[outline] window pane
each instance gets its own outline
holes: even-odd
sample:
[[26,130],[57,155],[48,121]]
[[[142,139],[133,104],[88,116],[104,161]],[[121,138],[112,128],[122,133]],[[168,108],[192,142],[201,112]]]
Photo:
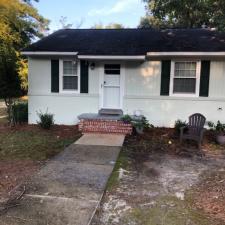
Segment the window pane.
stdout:
[[78,77],[76,76],[64,76],[63,79],[63,89],[66,90],[77,90],[78,88]]
[[196,64],[197,66],[196,62],[175,62],[175,72],[174,76],[177,77],[196,77]]
[[77,73],[77,65],[75,61],[63,61],[63,74],[66,75],[66,74],[70,75],[74,74],[75,76]]
[[105,74],[109,74],[116,75],[120,74],[120,64],[105,64]]
[[174,82],[173,93],[195,93],[196,87],[196,80],[195,78],[191,79],[193,78],[174,78]]

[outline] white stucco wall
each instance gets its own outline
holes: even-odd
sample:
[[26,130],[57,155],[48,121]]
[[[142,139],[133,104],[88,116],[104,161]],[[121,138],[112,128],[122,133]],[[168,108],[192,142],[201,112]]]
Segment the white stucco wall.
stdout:
[[38,117],[37,112],[41,111],[45,113],[47,109],[49,113],[54,113],[55,124],[66,124],[70,125],[75,124],[78,122],[77,116],[83,113],[94,113],[98,112],[99,100],[99,67],[97,63],[95,69],[96,70],[89,70],[90,75],[89,78],[89,94],[51,93],[51,59],[45,59],[29,58],[29,104],[29,123],[33,124],[37,123]]
[[139,68],[133,65],[126,69],[126,74],[125,85],[126,83],[123,112],[131,114],[137,109],[142,111],[143,115],[145,115],[152,124],[156,126],[173,126],[176,119],[188,120],[188,116],[194,113],[201,113],[206,116],[207,120],[216,122],[218,120],[225,122],[225,61],[211,61],[210,74],[209,97],[204,98],[200,97],[193,98],[187,97],[168,97],[160,96],[161,74],[161,63],[158,61],[151,61],[143,63]]
[[[161,71],[161,61],[148,61],[143,63],[137,62],[129,62],[123,63],[124,67],[124,90],[123,107],[124,113],[128,113],[132,114],[136,109],[140,109],[153,125],[158,126],[173,126],[175,120],[179,119],[186,120],[190,114],[198,112],[204,114],[208,120],[216,122],[218,119],[225,123],[225,61],[211,61],[209,93],[209,97],[205,98],[169,97],[164,97],[160,96]],[[51,63],[50,59],[29,59],[29,123],[36,123],[37,119],[37,111],[42,110],[43,112],[47,110],[55,115],[55,122],[59,124],[73,124],[78,122],[77,116],[82,113],[97,113],[99,109],[100,101],[99,87],[100,77],[103,70],[100,63],[96,63],[94,70],[89,69],[89,94],[73,94],[51,93]]]
[[81,96],[77,95],[67,96],[69,95],[35,95],[29,96],[29,123],[33,124],[37,123],[38,119],[37,112],[41,110],[42,112],[46,112],[47,109],[49,113],[54,114],[54,119],[56,124],[63,124],[72,125],[78,123],[77,116],[83,113],[94,113],[98,112],[98,96],[82,94]]

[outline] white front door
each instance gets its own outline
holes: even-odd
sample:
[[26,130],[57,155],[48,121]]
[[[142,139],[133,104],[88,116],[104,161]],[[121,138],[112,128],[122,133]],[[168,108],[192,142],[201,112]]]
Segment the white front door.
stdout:
[[121,104],[121,65],[119,64],[105,64],[104,67],[103,86],[103,108],[115,109],[119,109]]

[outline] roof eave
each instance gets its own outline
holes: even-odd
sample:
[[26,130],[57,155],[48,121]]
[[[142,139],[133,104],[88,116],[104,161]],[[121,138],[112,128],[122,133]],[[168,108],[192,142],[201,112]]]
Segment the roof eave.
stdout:
[[146,57],[145,55],[137,55],[133,56],[125,55],[78,55],[78,59],[93,60],[121,60],[138,61],[143,61],[147,58]]
[[177,57],[193,57],[191,56],[197,57],[195,56],[199,57],[214,56],[216,57],[223,56],[221,57],[225,56],[225,52],[222,52],[217,51],[213,52],[147,52],[147,57],[170,57],[168,56]]
[[22,51],[21,54],[25,56],[75,56],[79,53],[77,52],[61,52],[45,51]]

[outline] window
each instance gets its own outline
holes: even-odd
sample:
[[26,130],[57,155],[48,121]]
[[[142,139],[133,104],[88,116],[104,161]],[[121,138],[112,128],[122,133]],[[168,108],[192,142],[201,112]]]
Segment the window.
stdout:
[[177,62],[172,62],[171,73],[172,71],[171,83],[171,89],[170,94],[173,95],[197,95],[199,89],[199,85],[200,69],[199,62],[195,61],[175,61]]
[[104,70],[105,72],[105,74],[112,75],[120,75],[120,64],[105,64]]
[[63,90],[67,90],[74,91],[78,90],[78,83],[77,66],[77,62],[75,61],[63,61],[63,86],[62,84]]

